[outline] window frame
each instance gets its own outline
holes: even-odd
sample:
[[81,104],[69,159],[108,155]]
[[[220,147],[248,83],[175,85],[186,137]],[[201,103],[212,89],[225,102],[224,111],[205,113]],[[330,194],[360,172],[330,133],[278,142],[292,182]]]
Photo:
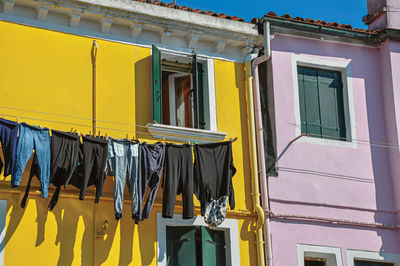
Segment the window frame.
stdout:
[[308,136],[299,139],[300,142],[312,144],[350,148],[357,148],[357,144],[356,139],[357,139],[355,118],[353,90],[352,81],[351,60],[343,59],[334,59],[308,55],[298,54],[292,54],[292,76],[294,92],[294,98],[295,136],[301,136],[301,128],[300,101],[298,77],[298,67],[307,67],[340,72],[343,85],[342,91],[343,95],[343,99],[344,115],[346,131],[346,140],[348,141],[323,138],[319,138]]
[[[305,262],[305,258],[322,258],[327,259],[327,266],[343,266],[341,253],[341,249],[338,247],[321,246],[315,245],[301,244],[297,244],[298,262],[298,266],[303,266],[305,265],[304,260]],[[334,257],[336,261],[336,265],[334,265],[328,264],[329,257],[333,257],[332,256]],[[315,254],[314,256],[312,255]]]
[[[208,225],[204,221],[204,217],[200,216],[197,216],[191,219],[182,219],[182,215],[178,214],[174,214],[172,218],[163,218],[162,213],[158,212],[157,215],[157,266],[166,266],[167,260],[167,256],[166,249],[167,245],[166,240],[166,226],[202,226],[207,227]],[[238,221],[234,219],[225,219],[223,223],[213,230],[221,230],[225,232],[226,256],[226,265],[240,265],[239,233],[238,228]]]
[[[154,123],[154,121],[146,125],[149,132],[156,138],[165,138],[170,140],[187,141],[195,140],[199,142],[206,142],[221,141],[225,139],[228,133],[218,131],[217,124],[216,94],[215,79],[214,58],[212,56],[196,53],[197,61],[203,64],[204,77],[203,82],[204,90],[207,91],[208,99],[203,100],[208,102],[204,112],[205,116],[209,117],[209,129],[203,129],[179,127],[163,124]],[[187,57],[193,56],[193,53],[182,51],[168,49],[158,44],[156,46],[161,53],[178,56]],[[153,96],[152,97],[151,107],[153,112]],[[150,53],[152,57],[153,52],[150,48]],[[151,83],[153,83],[153,76],[151,79]],[[153,88],[151,88],[151,93],[153,94]],[[151,70],[153,67],[151,64]]]
[[353,266],[355,265],[354,260],[362,260],[374,262],[379,262],[392,263],[396,266],[400,266],[400,255],[398,254],[387,253],[370,251],[356,250],[349,250],[351,249],[347,250],[347,262],[348,266]]

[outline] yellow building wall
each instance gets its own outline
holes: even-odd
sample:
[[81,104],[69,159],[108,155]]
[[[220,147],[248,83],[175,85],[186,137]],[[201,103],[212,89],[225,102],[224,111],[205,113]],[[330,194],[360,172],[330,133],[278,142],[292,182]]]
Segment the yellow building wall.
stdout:
[[[77,190],[70,186],[67,190],[62,190],[58,204],[51,213],[46,209],[54,190],[50,189],[48,199],[41,199],[38,191],[39,183],[35,178],[28,203],[25,209],[19,207],[28,179],[30,163],[28,163],[19,188],[10,189],[10,177],[0,176],[0,199],[7,199],[7,211],[5,249],[5,265],[157,265],[157,237],[156,212],[161,210],[162,189],[160,188],[150,218],[137,225],[131,219],[129,198],[127,192],[122,218],[118,223],[114,218],[112,177],[107,177],[103,196],[98,204],[94,204],[93,188],[89,190],[89,196],[83,201],[78,199]],[[92,74],[91,51],[93,39],[0,21],[0,34],[2,38],[0,45],[0,115],[7,119],[23,122],[59,130],[69,131],[71,127],[87,134],[91,130],[92,104]],[[146,139],[154,142],[143,126],[151,121],[151,90],[150,49],[111,41],[96,40],[98,45],[97,62],[97,113],[98,125],[102,135],[106,133],[110,136]],[[218,131],[228,132],[228,137],[239,137],[233,145],[234,163],[238,171],[233,178],[237,213],[229,212],[227,218],[238,219],[241,265],[256,265],[256,255],[254,231],[256,218],[252,212],[246,97],[244,65],[215,59],[215,77]],[[106,234],[102,235],[102,225],[106,219],[109,224]],[[196,200],[195,212],[199,215],[199,204]],[[181,212],[178,205],[175,212]]]

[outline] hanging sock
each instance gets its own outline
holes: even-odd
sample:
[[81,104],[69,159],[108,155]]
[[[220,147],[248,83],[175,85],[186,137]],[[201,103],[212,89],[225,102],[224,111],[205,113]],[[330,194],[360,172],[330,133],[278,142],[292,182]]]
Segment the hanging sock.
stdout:
[[232,182],[232,178],[236,172],[236,169],[233,164],[232,151],[232,141],[215,143],[205,144],[195,144],[195,193],[201,204],[201,213],[205,218],[205,222],[210,226],[215,227],[221,224],[225,220],[227,202],[229,196],[229,204],[231,209],[235,208],[234,192]]

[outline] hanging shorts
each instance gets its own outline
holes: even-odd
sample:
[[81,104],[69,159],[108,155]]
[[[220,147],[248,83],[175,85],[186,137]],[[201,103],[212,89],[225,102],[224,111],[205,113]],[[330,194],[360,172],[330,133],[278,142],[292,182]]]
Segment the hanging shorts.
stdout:
[[193,172],[194,168],[193,164],[192,147],[188,144],[181,145],[171,144],[166,145],[163,185],[163,203],[162,216],[165,218],[173,218],[176,196],[178,194],[182,194],[183,212],[182,216],[184,219],[194,218],[193,207]]

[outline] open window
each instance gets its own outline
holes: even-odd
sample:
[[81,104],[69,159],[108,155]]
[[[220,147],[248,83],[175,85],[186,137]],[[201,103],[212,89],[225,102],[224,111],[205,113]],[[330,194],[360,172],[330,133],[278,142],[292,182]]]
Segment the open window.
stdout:
[[191,266],[200,266],[204,265],[209,266],[222,266],[226,265],[225,232],[221,230],[215,230],[202,226],[166,226],[167,252],[167,265],[170,266],[184,265]]
[[209,100],[208,91],[206,87],[208,76],[205,72],[206,64],[206,60],[199,60],[195,54],[189,55],[176,54],[169,52],[161,52],[154,44],[152,47],[152,107],[153,121],[161,124],[187,128],[204,129],[210,129]]

